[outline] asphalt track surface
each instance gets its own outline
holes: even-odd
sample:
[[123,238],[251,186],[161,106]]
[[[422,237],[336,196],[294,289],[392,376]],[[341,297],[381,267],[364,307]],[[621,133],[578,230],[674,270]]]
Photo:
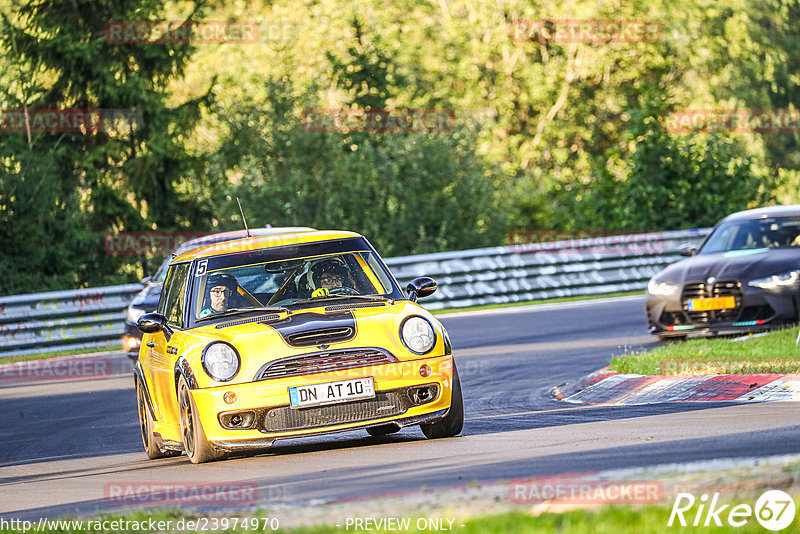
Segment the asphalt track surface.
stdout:
[[[387,437],[373,438],[360,431],[277,443],[268,452],[195,466],[185,457],[148,461],[141,448],[132,379],[127,375],[88,381],[47,381],[17,385],[0,383],[0,517],[34,519],[130,510],[109,498],[109,485],[146,483],[251,484],[258,488],[258,506],[267,507],[335,501],[466,484],[682,462],[800,453],[800,405],[796,403],[739,404],[698,402],[634,406],[581,406],[554,401],[548,392],[555,386],[575,381],[608,363],[612,355],[657,343],[647,335],[641,296],[441,316],[451,336],[464,391],[466,422],[461,437],[427,441],[416,426]],[[228,502],[192,508],[207,513],[237,511]]]

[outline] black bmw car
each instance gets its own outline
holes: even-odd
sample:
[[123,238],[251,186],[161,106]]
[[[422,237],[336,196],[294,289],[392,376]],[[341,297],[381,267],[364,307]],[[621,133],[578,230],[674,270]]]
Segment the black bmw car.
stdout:
[[690,334],[723,334],[756,331],[791,325],[800,321],[800,205],[763,208],[734,213],[719,222],[697,250],[689,248],[682,253],[690,257],[671,265],[654,276],[649,282],[646,295],[646,312],[650,333],[662,339],[686,337]]

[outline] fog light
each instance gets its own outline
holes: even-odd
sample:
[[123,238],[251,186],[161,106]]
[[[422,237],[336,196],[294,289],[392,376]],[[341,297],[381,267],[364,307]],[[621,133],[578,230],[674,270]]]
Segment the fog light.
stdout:
[[236,402],[237,400],[237,396],[234,392],[228,391],[223,396],[223,400],[228,404],[232,404]]
[[425,364],[420,367],[419,372],[420,376],[425,377],[427,377],[431,375],[432,371],[431,367],[429,365]]
[[138,338],[129,336],[123,336],[123,344],[126,350],[131,351],[139,348],[140,344],[140,340]]

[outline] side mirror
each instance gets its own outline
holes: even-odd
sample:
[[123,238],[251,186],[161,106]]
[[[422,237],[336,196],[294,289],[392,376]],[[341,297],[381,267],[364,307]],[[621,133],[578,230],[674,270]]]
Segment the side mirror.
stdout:
[[140,331],[144,333],[156,333],[166,328],[167,318],[161,314],[153,312],[154,313],[147,313],[143,315],[138,319],[137,326]]
[[410,282],[405,288],[409,295],[409,300],[415,303],[418,298],[422,298],[432,295],[438,288],[436,281],[429,277],[418,277]]
[[144,278],[140,280],[143,285],[146,285],[150,283],[152,279],[151,275]]
[[697,251],[697,246],[693,244],[681,244],[678,249],[678,253],[683,256],[689,257],[694,255]]

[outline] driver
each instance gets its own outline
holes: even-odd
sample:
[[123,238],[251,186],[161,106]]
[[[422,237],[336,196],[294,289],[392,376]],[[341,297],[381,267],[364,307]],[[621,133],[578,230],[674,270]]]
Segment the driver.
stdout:
[[335,289],[342,288],[345,282],[349,280],[347,267],[340,259],[328,259],[316,263],[311,269],[311,274],[314,285],[318,288],[323,288],[329,291]]
[[230,299],[233,294],[238,288],[238,282],[232,275],[225,273],[214,273],[208,276],[206,284],[206,295],[204,301],[205,308],[200,312],[199,317],[203,317],[215,313],[226,311],[230,305]]

